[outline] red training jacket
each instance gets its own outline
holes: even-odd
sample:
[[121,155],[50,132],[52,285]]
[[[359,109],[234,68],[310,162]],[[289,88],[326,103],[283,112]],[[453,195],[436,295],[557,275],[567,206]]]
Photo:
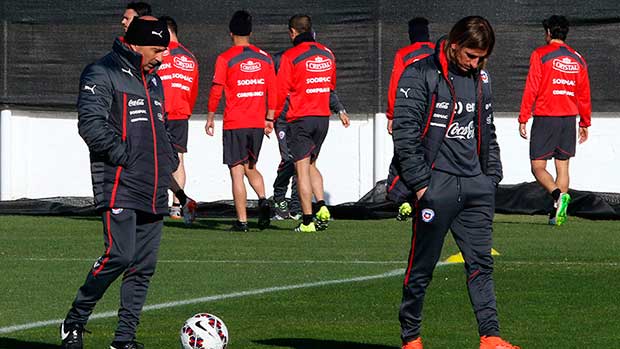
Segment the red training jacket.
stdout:
[[386,115],[389,120],[393,120],[394,105],[398,83],[403,72],[407,66],[434,53],[435,48],[435,44],[431,42],[417,42],[399,49],[395,55],[394,62],[389,85]]
[[336,88],[336,70],[335,57],[330,49],[319,43],[311,41],[301,43],[289,49],[282,55],[277,76],[278,82],[278,95],[276,113],[276,117],[282,112],[287,96],[289,96],[289,109],[286,115],[286,121],[291,121],[307,116],[324,116],[329,117],[331,113],[329,104],[330,92]]
[[168,50],[164,52],[163,60],[157,72],[162,81],[165,97],[165,109],[168,114],[168,120],[187,120],[191,116],[197,98],[198,92],[199,75],[198,64],[195,56],[180,43],[171,41],[169,45]]
[[277,88],[274,66],[271,56],[254,45],[247,46],[234,46],[218,56],[215,67],[215,73],[208,103],[208,112],[215,112],[223,91],[226,99],[226,104],[224,112],[224,130],[246,128],[264,128],[267,109],[272,110],[276,108]]
[[530,68],[527,78],[519,116],[519,123],[526,123],[531,116],[565,116],[580,115],[579,127],[589,127],[591,123],[591,110],[590,87],[586,62],[582,56],[566,44],[554,42],[538,48],[532,53],[530,60]]

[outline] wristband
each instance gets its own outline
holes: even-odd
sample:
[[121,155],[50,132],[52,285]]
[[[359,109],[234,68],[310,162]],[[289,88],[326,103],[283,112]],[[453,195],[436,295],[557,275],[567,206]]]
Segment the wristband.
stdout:
[[265,119],[265,120],[270,122],[274,122],[274,119],[266,118]]

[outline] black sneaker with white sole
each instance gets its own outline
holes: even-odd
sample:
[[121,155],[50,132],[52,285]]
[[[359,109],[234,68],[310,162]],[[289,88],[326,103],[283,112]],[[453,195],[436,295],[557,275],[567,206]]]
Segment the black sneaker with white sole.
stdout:
[[83,332],[89,332],[85,330],[83,325],[75,323],[73,324],[67,324],[63,321],[60,327],[61,345],[61,349],[83,349]]
[[144,349],[144,344],[133,341],[122,342],[118,341],[113,341],[115,342],[112,342],[109,348],[110,349]]
[[245,222],[235,221],[229,230],[229,231],[236,232],[249,232],[249,228],[247,222]]
[[286,201],[282,201],[280,202],[275,202],[274,207],[274,214],[272,218],[274,220],[283,220],[288,219],[289,213],[288,203]]

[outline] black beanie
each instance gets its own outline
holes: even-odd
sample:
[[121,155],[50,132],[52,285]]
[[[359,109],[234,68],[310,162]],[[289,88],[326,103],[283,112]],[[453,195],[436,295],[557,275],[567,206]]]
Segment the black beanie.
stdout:
[[241,10],[234,13],[231,19],[229,24],[229,28],[230,32],[234,35],[241,36],[249,36],[252,31],[252,17],[247,11]]
[[161,46],[166,47],[169,45],[170,37],[166,22],[161,20],[153,21],[155,20],[144,20],[136,17],[131,21],[124,38],[126,43],[141,46]]
[[411,43],[420,42],[424,42],[429,41],[429,27],[428,29],[429,21],[421,17],[417,17],[410,20],[408,24],[409,26],[409,37]]

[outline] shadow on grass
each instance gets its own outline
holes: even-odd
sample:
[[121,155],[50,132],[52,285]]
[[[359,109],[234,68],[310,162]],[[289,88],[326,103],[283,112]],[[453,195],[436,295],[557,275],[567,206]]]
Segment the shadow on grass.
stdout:
[[[164,226],[190,230],[197,229],[203,230],[205,229],[225,232],[229,232],[234,220],[235,219],[211,219],[197,218],[190,226],[186,226],[183,221],[167,219],[164,222]],[[251,233],[261,232],[255,220],[253,221],[249,221],[248,224]],[[270,225],[265,231],[271,230],[282,231],[292,231],[294,227],[289,228],[284,228],[273,225]]]
[[61,349],[61,345],[45,343],[37,342],[23,341],[11,338],[0,338],[0,349]]
[[271,338],[273,339],[259,340],[254,341],[254,343],[275,347],[281,347],[299,349],[399,349],[399,347],[379,344],[372,344],[344,341],[329,340],[306,338]]

